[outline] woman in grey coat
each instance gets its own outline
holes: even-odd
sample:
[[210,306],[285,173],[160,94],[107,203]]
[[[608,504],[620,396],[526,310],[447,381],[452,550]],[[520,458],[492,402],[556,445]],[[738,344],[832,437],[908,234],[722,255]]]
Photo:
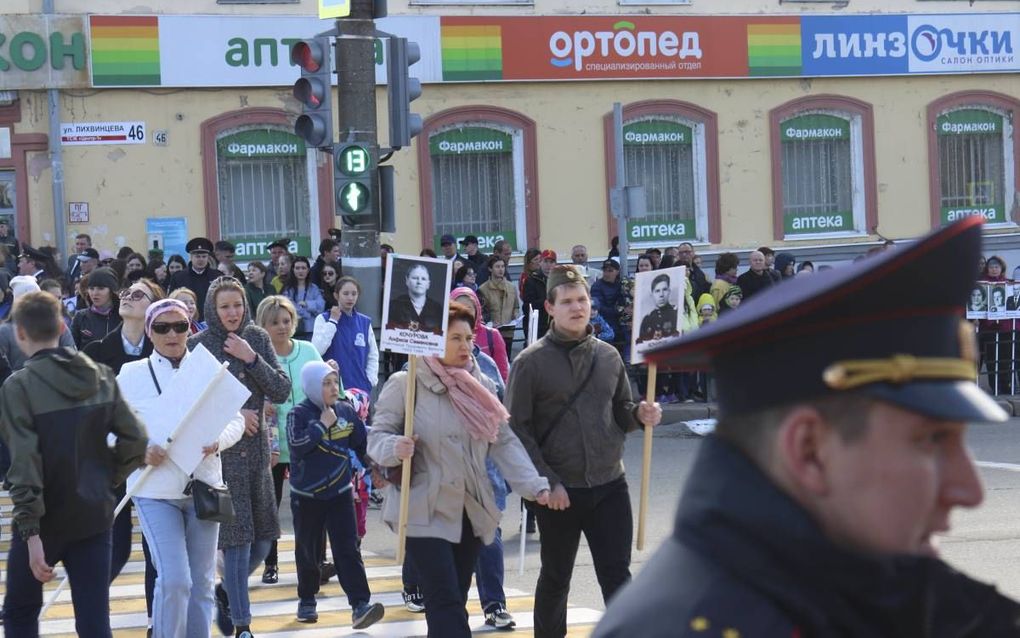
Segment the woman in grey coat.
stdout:
[[235,445],[222,453],[223,476],[231,495],[236,520],[220,527],[219,546],[224,552],[224,575],[222,585],[217,586],[217,623],[225,635],[236,629],[236,637],[249,638],[251,617],[247,583],[248,577],[264,559],[273,540],[279,537],[280,532],[270,467],[270,451],[268,430],[263,418],[263,405],[266,400],[276,403],[286,400],[291,390],[291,383],[279,364],[268,334],[250,320],[244,289],[240,283],[229,277],[221,277],[210,285],[205,304],[206,330],[189,338],[189,350],[201,344],[219,360],[228,363],[228,370],[252,392],[242,411],[245,418],[245,436]]

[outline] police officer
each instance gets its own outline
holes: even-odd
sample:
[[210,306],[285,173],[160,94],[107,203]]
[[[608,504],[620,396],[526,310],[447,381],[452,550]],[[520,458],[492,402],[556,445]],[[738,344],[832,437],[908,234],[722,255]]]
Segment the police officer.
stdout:
[[205,301],[210,284],[222,274],[217,269],[210,266],[210,256],[214,249],[214,245],[209,239],[202,237],[197,237],[190,240],[185,247],[190,256],[189,267],[174,274],[169,283],[169,292],[182,287],[192,290],[196,296],[199,321],[203,321]]
[[669,303],[670,287],[670,277],[663,272],[652,279],[651,290],[655,307],[641,322],[639,333],[638,343],[646,341],[678,336],[679,330],[677,325],[678,315],[677,308]]
[[[963,441],[968,422],[1005,421],[1005,413],[975,385],[977,359],[973,331],[960,318],[974,281],[981,244],[981,219],[967,218],[917,242],[851,266],[792,281],[769,294],[768,303],[750,304],[676,342],[644,354],[649,361],[680,367],[712,367],[717,381],[720,416],[715,433],[704,439],[684,489],[674,531],[636,579],[613,600],[593,636],[597,638],[689,636],[756,637],[1020,636],[1020,604],[957,572],[938,558],[937,535],[948,530],[951,510],[977,506],[983,499],[982,485]],[[785,361],[786,374],[774,375],[778,357]]]

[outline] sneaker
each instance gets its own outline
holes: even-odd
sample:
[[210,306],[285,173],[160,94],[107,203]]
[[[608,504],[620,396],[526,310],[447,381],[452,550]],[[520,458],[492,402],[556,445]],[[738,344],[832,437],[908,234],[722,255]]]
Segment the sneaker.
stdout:
[[331,579],[337,575],[336,569],[333,563],[322,563],[320,566],[320,584],[324,585],[329,583]]
[[249,627],[242,627],[237,629],[235,636],[235,638],[255,638],[251,631]]
[[265,569],[262,576],[261,581],[264,584],[277,584],[279,579],[278,576],[278,569],[276,565],[266,565]]
[[491,626],[499,630],[512,630],[516,625],[514,619],[508,612],[504,606],[500,605],[485,614],[485,624]]
[[356,607],[352,615],[352,628],[358,630],[366,628],[380,620],[383,616],[385,611],[384,606],[380,603],[368,603],[366,602]]
[[316,607],[317,605],[315,600],[309,601],[299,601],[297,612],[297,621],[305,623],[313,623],[317,622],[318,618]]
[[216,611],[216,624],[221,633],[226,637],[234,633],[234,627],[230,615],[229,600],[225,590],[221,584],[217,584],[215,589]]
[[405,607],[409,611],[413,613],[422,613],[426,610],[425,606],[423,596],[420,592],[411,593],[403,590],[402,595]]

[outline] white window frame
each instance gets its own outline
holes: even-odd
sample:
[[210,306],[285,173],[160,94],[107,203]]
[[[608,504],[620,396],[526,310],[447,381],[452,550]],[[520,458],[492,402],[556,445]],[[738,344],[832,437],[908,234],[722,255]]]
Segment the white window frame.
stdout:
[[[429,144],[432,136],[439,135],[458,128],[471,127],[485,128],[509,135],[512,141],[511,160],[513,174],[514,220],[514,231],[516,235],[517,244],[513,246],[513,254],[523,254],[527,245],[527,228],[526,191],[524,157],[525,148],[523,132],[520,128],[486,120],[464,120],[435,129],[430,132],[424,143]],[[435,192],[439,186],[433,175],[430,175],[433,193],[433,227],[430,234],[435,235],[438,224],[438,212],[435,207]],[[429,171],[433,170],[430,153]]]
[[[865,173],[864,168],[863,125],[861,115],[852,112],[829,109],[810,109],[790,114],[779,122],[780,128],[789,120],[808,115],[827,115],[849,121],[850,126],[851,178],[851,208],[854,229],[849,231],[795,234],[785,234],[785,210],[781,211],[783,216],[784,240],[811,240],[865,236],[867,235]],[[778,152],[779,170],[783,172],[782,152]]]
[[[318,214],[319,216],[317,161],[318,150],[306,147],[305,164],[309,218],[309,240],[312,252],[316,250],[321,233],[319,227]],[[262,124],[252,123],[222,130],[216,136],[215,140],[217,145],[224,138],[243,132],[255,130],[275,130],[293,134],[292,130],[272,124]],[[222,193],[222,184],[220,180],[221,158],[217,151],[215,161],[217,194]],[[216,214],[220,217],[217,221],[222,231],[223,223],[223,210],[221,206]]]
[[[679,114],[666,112],[642,115],[624,121],[624,126],[644,121],[663,120],[675,122],[691,128],[693,137],[692,141],[694,197],[695,205],[695,238],[682,240],[696,246],[710,245],[709,238],[708,174],[707,159],[707,147],[705,135],[705,124],[701,121],[688,118]],[[628,241],[628,245],[631,249],[662,248],[662,240],[652,240],[650,241]]]
[[[1003,204],[1006,221],[995,223],[986,222],[985,227],[990,228],[1013,228],[1019,226],[1016,222],[1010,220],[1012,206],[1017,197],[1015,183],[1012,177],[1015,173],[1016,158],[1013,153],[1013,146],[1014,124],[1010,114],[1004,110],[990,105],[979,103],[972,103],[956,106],[940,111],[936,119],[954,112],[964,110],[980,110],[992,113],[1002,118],[1003,176],[1004,191]],[[939,143],[937,130],[935,131],[936,139],[936,159],[940,184],[944,177],[941,173],[941,163],[938,148]]]

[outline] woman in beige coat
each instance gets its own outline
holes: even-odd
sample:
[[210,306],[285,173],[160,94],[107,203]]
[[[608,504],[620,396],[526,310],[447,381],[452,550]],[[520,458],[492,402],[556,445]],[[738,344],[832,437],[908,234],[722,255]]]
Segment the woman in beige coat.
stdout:
[[518,292],[517,286],[506,278],[507,269],[509,265],[503,257],[494,254],[488,261],[488,269],[491,276],[478,288],[478,296],[493,327],[499,329],[504,339],[508,356],[510,357],[514,328],[500,328],[514,321],[522,314],[520,298]]
[[[547,479],[538,475],[526,451],[507,423],[508,415],[496,397],[492,382],[481,374],[473,358],[474,316],[467,307],[452,301],[450,305],[445,356],[423,358],[417,368],[413,439],[400,435],[404,428],[404,398],[409,377],[405,371],[392,375],[381,392],[368,441],[368,454],[379,464],[393,468],[405,458],[413,459],[407,527],[407,553],[420,581],[424,595],[429,638],[469,638],[471,634],[465,602],[479,548],[493,541],[500,517],[486,469],[486,456],[490,456],[516,493],[546,505],[550,488]],[[389,486],[382,517],[394,530],[398,522],[399,496],[395,486]]]

